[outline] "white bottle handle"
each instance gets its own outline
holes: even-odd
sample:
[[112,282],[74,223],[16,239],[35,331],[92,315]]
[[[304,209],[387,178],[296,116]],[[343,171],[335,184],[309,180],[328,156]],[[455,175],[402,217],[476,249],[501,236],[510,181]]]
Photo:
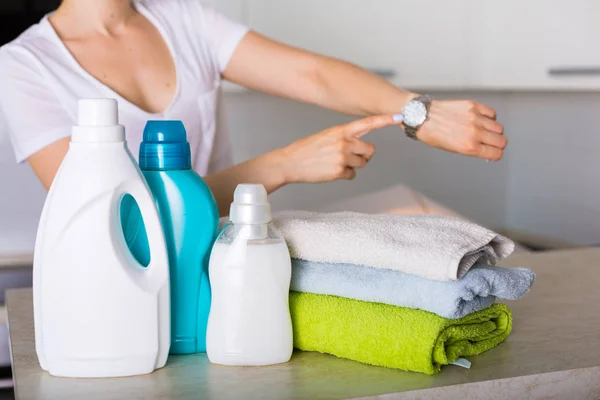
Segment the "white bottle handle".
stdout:
[[[169,265],[167,249],[164,234],[156,206],[148,188],[142,180],[132,180],[123,183],[116,188],[114,195],[113,209],[116,215],[112,220],[116,222],[123,252],[126,261],[127,271],[137,285],[147,292],[155,294],[168,282],[169,274]],[[127,194],[131,195],[138,204],[146,229],[150,252],[150,264],[144,268],[133,256],[129,250],[122,232],[120,215],[119,210],[122,199]]]

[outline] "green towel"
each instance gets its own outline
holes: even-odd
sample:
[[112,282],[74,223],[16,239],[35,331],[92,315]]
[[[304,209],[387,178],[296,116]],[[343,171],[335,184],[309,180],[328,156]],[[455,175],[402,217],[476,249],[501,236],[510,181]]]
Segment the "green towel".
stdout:
[[425,311],[377,303],[367,302],[339,297],[296,292],[290,292],[290,305],[294,334],[294,345],[297,349],[307,351],[316,351],[369,364],[425,373],[432,375],[438,373],[443,365],[451,364],[460,357],[476,355],[493,348],[499,344],[510,334],[512,324],[511,311],[503,304],[495,304],[488,308],[468,315],[460,319],[447,319]]

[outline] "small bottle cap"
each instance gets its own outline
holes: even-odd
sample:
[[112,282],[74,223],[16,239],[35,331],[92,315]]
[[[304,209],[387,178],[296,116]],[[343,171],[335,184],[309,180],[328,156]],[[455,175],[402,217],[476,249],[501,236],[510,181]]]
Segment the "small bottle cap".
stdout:
[[121,142],[125,142],[125,130],[123,126],[118,124],[118,104],[115,99],[103,98],[97,99],[81,99],[78,103],[78,121],[77,125],[73,127],[72,136],[72,141],[77,142],[100,143]]
[[187,140],[185,128],[182,121],[168,120],[154,120],[147,122],[143,134],[143,140],[140,146],[139,157],[139,165],[142,170],[182,170],[191,168],[191,155],[190,146]]
[[234,193],[234,199],[230,209],[230,221],[235,224],[265,224],[271,222],[271,210],[266,190],[262,184],[239,184]]
[[83,99],[78,102],[78,126],[84,126],[94,127],[103,126],[109,126],[118,125],[118,109],[116,99]]

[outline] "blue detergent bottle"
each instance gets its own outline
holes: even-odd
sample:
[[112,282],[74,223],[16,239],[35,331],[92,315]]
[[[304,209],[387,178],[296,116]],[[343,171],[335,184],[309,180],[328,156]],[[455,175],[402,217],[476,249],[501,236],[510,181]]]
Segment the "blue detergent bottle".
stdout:
[[[188,354],[206,351],[206,332],[211,300],[211,292],[208,275],[208,265],[211,249],[218,232],[219,215],[217,206],[211,191],[202,179],[191,167],[190,145],[187,141],[185,128],[181,121],[148,121],[143,134],[143,141],[140,146],[139,163],[156,202],[164,231],[169,257],[171,296],[171,354]],[[148,243],[146,238],[144,225],[135,202],[130,198],[125,198],[121,205],[121,219],[126,240],[132,253],[142,265],[147,265],[149,261]]]

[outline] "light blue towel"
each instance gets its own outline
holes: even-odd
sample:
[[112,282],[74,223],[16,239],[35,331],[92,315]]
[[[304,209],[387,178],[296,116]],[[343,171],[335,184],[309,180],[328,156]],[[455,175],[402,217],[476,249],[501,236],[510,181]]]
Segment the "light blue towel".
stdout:
[[454,281],[436,281],[423,278],[403,272],[348,264],[329,264],[293,259],[291,287],[292,291],[332,295],[365,301],[382,303],[427,311],[434,313],[445,318],[456,319],[491,306],[496,298],[513,300],[521,298],[529,291],[535,279],[535,272],[524,268],[507,268],[480,264],[473,267],[461,279]]

